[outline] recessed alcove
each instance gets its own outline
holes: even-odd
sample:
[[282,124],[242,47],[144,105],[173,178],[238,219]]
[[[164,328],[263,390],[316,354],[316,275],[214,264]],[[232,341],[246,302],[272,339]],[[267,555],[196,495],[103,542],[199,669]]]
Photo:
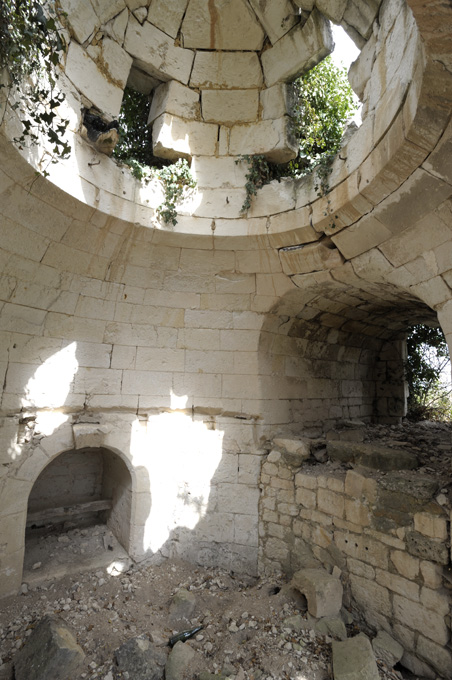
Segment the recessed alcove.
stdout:
[[[28,501],[28,505],[25,540],[24,579],[31,583],[56,574],[75,573],[96,567],[108,567],[113,563],[123,563],[124,569],[129,562],[132,494],[132,479],[125,463],[112,450],[88,448],[63,452],[45,467],[34,483]],[[41,566],[33,569],[39,561]]]

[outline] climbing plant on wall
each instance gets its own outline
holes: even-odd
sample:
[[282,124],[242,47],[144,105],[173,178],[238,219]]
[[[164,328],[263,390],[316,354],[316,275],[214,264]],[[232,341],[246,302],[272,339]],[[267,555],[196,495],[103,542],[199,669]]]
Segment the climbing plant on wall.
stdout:
[[[447,344],[441,329],[420,324],[412,327],[407,335],[407,359],[405,365],[405,374],[409,389],[408,406],[408,417],[416,420],[423,419],[452,419],[452,408],[450,376],[450,362]],[[445,376],[449,371],[449,378]]]
[[20,146],[37,143],[41,134],[46,139],[56,160],[67,156],[70,151],[70,147],[64,137],[68,124],[68,120],[62,120],[58,114],[58,108],[66,98],[56,87],[58,65],[66,47],[59,21],[63,18],[63,13],[59,15],[53,3],[45,5],[45,13],[41,3],[30,0],[1,0],[0,5],[0,98],[8,99],[12,109],[16,111],[22,126],[22,131],[14,141]]
[[358,101],[349,84],[346,69],[336,67],[331,58],[327,57],[309,72],[295,80],[292,86],[292,109],[293,131],[298,141],[298,152],[296,158],[285,164],[276,164],[268,162],[264,156],[243,157],[249,168],[247,175],[247,195],[241,211],[246,212],[251,204],[252,197],[261,186],[275,179],[286,177],[299,178],[317,169],[318,193],[323,196],[329,192],[328,179],[333,159],[340,147],[345,125],[358,108]]

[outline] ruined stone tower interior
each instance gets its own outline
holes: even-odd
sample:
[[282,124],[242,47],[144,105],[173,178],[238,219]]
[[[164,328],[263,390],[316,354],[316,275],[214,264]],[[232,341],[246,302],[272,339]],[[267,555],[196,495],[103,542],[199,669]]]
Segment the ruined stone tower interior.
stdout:
[[[69,505],[106,522],[126,555],[137,562],[172,556],[255,575],[281,571],[289,576],[313,559],[330,573],[338,566],[352,600],[375,630],[385,630],[404,646],[404,666],[428,678],[449,677],[452,664],[450,641],[450,499],[439,491],[451,480],[450,454],[441,480],[418,472],[381,468],[358,451],[362,424],[399,425],[405,413],[404,344],[408,327],[416,323],[438,324],[452,347],[452,5],[440,1],[266,0],[61,0],[67,23],[68,48],[58,85],[66,95],[63,114],[70,119],[70,158],[52,165],[46,147],[19,148],[12,142],[21,124],[11,107],[2,104],[0,189],[1,239],[0,365],[2,390],[0,430],[0,594],[17,594],[27,568],[26,527],[38,527],[53,513]],[[363,103],[361,124],[348,132],[332,166],[328,195],[318,195],[316,178],[274,180],[259,191],[244,215],[246,164],[235,162],[243,155],[260,154],[278,164],[292,159],[297,149],[291,134],[289,84],[333,51],[331,22],[342,26],[362,52],[349,71],[351,85]],[[80,134],[84,110],[94,108],[110,121],[118,117],[125,85],[152,97],[150,118],[155,156],[188,159],[197,184],[179,206],[176,225],[163,222],[156,211],[163,198],[159,182],[140,183],[127,168],[93,148]],[[310,455],[321,442],[342,461],[344,440],[348,463],[329,467]]]

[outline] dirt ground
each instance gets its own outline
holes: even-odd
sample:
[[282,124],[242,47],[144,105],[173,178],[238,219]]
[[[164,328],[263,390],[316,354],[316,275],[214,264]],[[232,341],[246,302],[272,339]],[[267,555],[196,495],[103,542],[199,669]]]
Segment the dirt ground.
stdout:
[[[28,554],[21,595],[0,600],[0,680],[12,680],[14,655],[27,641],[37,623],[46,614],[58,615],[70,625],[86,656],[80,678],[107,680],[119,678],[114,659],[114,651],[130,638],[143,634],[165,647],[170,637],[180,631],[202,624],[203,629],[187,643],[200,653],[205,671],[242,680],[331,680],[331,637],[317,634],[311,628],[294,633],[284,621],[298,613],[307,619],[305,604],[281,579],[254,579],[212,568],[204,568],[170,560],[148,566],[132,565],[105,525],[72,529],[57,536],[51,534],[38,536]],[[405,448],[420,456],[420,474],[436,475],[441,480],[439,502],[450,508],[452,497],[451,470],[451,428],[447,424],[420,424],[416,425],[367,427],[363,439],[396,448]],[[171,607],[173,597],[183,587],[195,595],[195,608],[187,621],[177,620]],[[381,680],[399,680],[414,676],[389,669],[378,661]],[[348,637],[360,632],[354,622],[348,625]],[[43,574],[52,580],[43,581]],[[76,564],[77,574],[72,573]]]
[[[111,575],[104,569],[33,586],[17,597],[4,599],[0,604],[1,680],[13,678],[11,665],[16,651],[25,644],[37,622],[46,614],[57,614],[71,626],[86,656],[80,678],[111,680],[117,677],[114,660],[114,651],[129,638],[145,634],[158,643],[165,645],[171,636],[182,629],[203,625],[203,630],[187,643],[200,652],[205,662],[205,670],[211,673],[222,673],[240,680],[274,680],[278,679],[311,680],[326,680],[332,678],[331,661],[331,638],[306,630],[295,632],[285,626],[284,621],[295,614],[307,616],[303,602],[279,580],[242,578],[218,569],[207,569],[176,561],[167,561],[159,565],[131,569],[121,574]],[[170,605],[174,594],[183,587],[195,595],[195,610],[186,625],[176,625]],[[379,664],[381,680],[400,680],[403,676]],[[351,624],[348,635],[358,632],[357,627]]]

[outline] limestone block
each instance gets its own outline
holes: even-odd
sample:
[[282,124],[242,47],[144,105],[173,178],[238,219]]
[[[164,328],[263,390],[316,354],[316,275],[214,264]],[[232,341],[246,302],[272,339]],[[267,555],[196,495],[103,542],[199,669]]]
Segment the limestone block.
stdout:
[[349,81],[352,88],[362,102],[364,98],[364,92],[367,84],[371,76],[372,68],[375,60],[376,48],[376,40],[374,36],[371,36],[358,57],[351,65],[348,72]]
[[67,15],[67,20],[70,32],[76,39],[79,44],[84,43],[97,28],[100,23],[99,19],[94,11],[90,0],[61,0],[60,4],[61,8]]
[[251,89],[249,90],[233,90],[229,91],[213,90],[203,90],[201,95],[203,120],[207,122],[216,122],[227,125],[231,125],[242,122],[250,122],[256,120],[258,115],[259,93],[258,89]]
[[181,29],[182,37],[184,46],[189,48],[215,50],[248,50],[259,51],[262,47],[265,34],[255,14],[244,0],[229,0],[225,3],[218,0],[208,3],[203,0],[191,0],[185,14]]
[[327,442],[327,451],[329,456],[334,460],[353,462],[373,469],[388,470],[415,469],[418,465],[418,460],[414,455],[401,449],[392,449],[382,446],[357,442],[351,442],[331,440]]
[[311,452],[309,440],[280,438],[275,438],[273,441],[274,445],[282,449],[283,449],[283,458],[287,464],[299,467],[303,461],[309,458]]
[[433,642],[422,635],[419,635],[417,642],[416,649],[418,655],[434,667],[437,672],[441,674],[442,677],[447,678],[450,674],[452,666],[452,655],[447,649],[440,645]]
[[272,119],[277,119],[290,113],[293,103],[293,88],[291,84],[277,83],[271,87],[261,90],[260,95],[261,115],[263,120]]
[[343,588],[340,580],[332,576],[324,570],[318,569],[302,569],[294,574],[290,585],[307,597],[308,605],[308,610],[311,615],[317,618],[325,616],[337,616],[342,606],[342,602]]
[[132,88],[143,94],[149,95],[160,83],[158,79],[153,77],[147,73],[133,66],[130,71],[128,80],[127,85]]
[[106,3],[101,0],[91,0],[92,5],[102,24],[107,23],[111,19],[117,15],[124,9],[126,5],[125,0],[111,0],[110,2]]
[[448,552],[447,547],[443,542],[428,538],[417,532],[412,531],[408,533],[406,538],[407,544],[407,549],[410,554],[419,558],[442,564],[447,564],[448,558]]
[[414,526],[415,530],[424,535],[431,538],[446,540],[448,536],[447,521],[445,517],[441,517],[422,512],[414,514]]
[[124,677],[132,677],[136,680],[147,678],[158,678],[163,676],[163,672],[167,657],[167,651],[163,648],[152,643],[145,634],[141,636],[129,639],[116,650],[114,654],[119,673]]
[[304,25],[298,24],[272,47],[264,52],[261,57],[266,85],[270,87],[279,81],[287,81],[309,70],[332,52],[334,44],[329,23],[318,11],[314,10]]
[[419,560],[403,551],[396,550],[391,552],[390,558],[400,575],[408,579],[413,580],[416,578],[419,573]]
[[[379,567],[384,570],[388,565],[388,547],[380,542],[365,535],[353,535],[352,541],[349,534],[337,531],[335,534],[335,542],[338,548],[349,556],[353,558],[374,566]],[[380,587],[381,590],[388,591]]]
[[148,121],[149,125],[163,113],[172,114],[184,119],[195,120],[199,114],[199,94],[175,80],[170,81],[162,84],[156,88],[153,94]]
[[116,41],[109,38],[104,38],[97,46],[88,46],[87,52],[96,63],[101,70],[105,73],[110,82],[118,86],[119,88],[124,89],[128,79],[133,60],[127,52],[120,47]]
[[58,617],[45,616],[35,628],[24,646],[17,653],[14,658],[15,677],[19,680],[39,680],[45,677],[61,680],[70,676],[77,674],[85,656],[82,649],[77,643],[74,636],[63,620]]
[[263,79],[262,72],[258,56],[253,52],[208,52],[200,51],[196,53],[190,80],[190,86],[195,87],[217,89],[249,89],[262,87]]
[[333,269],[343,264],[343,259],[339,251],[335,247],[331,248],[332,242],[328,239],[324,239],[322,242],[309,244],[301,246],[283,248],[280,253],[284,273],[289,274],[304,274],[321,270]]
[[350,578],[351,591],[353,600],[357,603],[361,611],[366,612],[366,615],[372,614],[381,615],[388,618],[392,616],[392,610],[391,599],[388,590],[372,581],[352,574]]
[[196,181],[199,188],[236,187],[244,187],[246,180],[246,165],[242,163],[237,163],[235,158],[231,157],[222,158],[218,157],[197,156],[193,158],[191,169],[192,174]]
[[170,114],[164,113],[155,120],[153,126],[153,151],[156,156],[164,158],[176,159],[180,157],[189,158],[193,155],[214,156],[216,147],[218,126],[197,121],[188,121]]
[[179,29],[189,0],[151,0],[148,16],[148,21],[158,28],[166,33],[173,38],[177,37]]
[[303,10],[308,11],[312,11],[312,8],[313,10],[315,4],[315,0],[293,0],[294,4],[299,7]]
[[192,51],[184,49],[174,45],[174,41],[161,31],[147,21],[142,25],[131,16],[127,28],[124,46],[126,50],[135,60],[136,65],[147,73],[162,80],[175,79],[184,84],[188,83],[193,62],[194,55]]
[[278,163],[282,163],[287,162],[296,156],[298,147],[292,132],[290,120],[286,117],[275,120],[263,120],[256,124],[240,125],[236,125],[232,127],[230,135],[229,148],[229,153],[235,156],[251,154],[264,154],[268,160]]
[[334,680],[378,680],[380,676],[370,641],[365,635],[361,634],[352,638],[342,641],[332,641],[332,656]]
[[119,45],[123,44],[129,16],[127,9],[124,9],[121,13],[107,24],[106,29],[111,37],[116,40]]
[[107,78],[82,47],[72,40],[68,49],[66,68],[66,75],[80,92],[86,97],[101,111],[113,117],[117,117],[119,113],[121,105],[123,92],[121,88],[113,82],[109,82]]
[[449,635],[444,616],[426,608],[422,604],[414,602],[394,593],[393,600],[393,609],[395,618],[401,623],[420,632],[429,639],[441,645],[445,645],[449,639]]
[[420,561],[420,567],[421,573],[424,580],[424,584],[428,587],[432,589],[436,589],[441,587],[442,583],[442,569],[440,565],[433,563],[429,561]]
[[344,497],[329,490],[322,488],[318,490],[317,501],[318,509],[326,513],[335,517],[342,518],[344,515]]
[[289,0],[284,0],[278,3],[272,2],[267,2],[267,0],[250,0],[250,3],[260,22],[272,43],[274,43],[284,35],[294,26],[297,21],[297,17]]
[[290,179],[281,179],[280,181],[274,180],[260,188],[253,200],[248,214],[250,217],[265,216],[282,213],[284,211],[291,211],[295,206],[295,187],[294,182]]
[[446,590],[436,590],[425,587],[421,587],[420,602],[429,609],[436,611],[439,614],[446,616],[449,611],[450,603],[448,593]]
[[392,573],[377,569],[376,576],[376,581],[381,585],[396,593],[414,601],[419,601],[419,585],[407,579]]
[[380,5],[382,0],[369,0],[364,3],[357,0],[349,0],[345,11],[343,17],[344,22],[349,26],[356,30],[362,37],[366,39],[370,37],[373,23],[378,13]]
[[348,0],[316,0],[316,6],[319,11],[326,17],[334,23],[338,24],[341,22],[343,15],[348,3]]

